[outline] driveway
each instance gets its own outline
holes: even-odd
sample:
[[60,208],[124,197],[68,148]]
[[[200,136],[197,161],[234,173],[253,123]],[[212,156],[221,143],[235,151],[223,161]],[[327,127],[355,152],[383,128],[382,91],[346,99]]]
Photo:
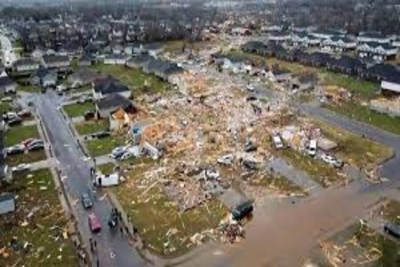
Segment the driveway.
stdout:
[[79,230],[87,244],[90,236],[97,241],[98,252],[98,256],[100,260],[100,266],[119,266],[123,267],[146,266],[146,263],[130,245],[128,239],[124,236],[120,235],[118,229],[108,229],[107,222],[108,217],[112,208],[104,193],[98,192],[93,209],[89,212],[94,212],[101,220],[103,228],[100,234],[92,235],[88,227],[87,220],[88,211],[84,210],[79,200],[81,194],[88,191],[90,187],[90,167],[88,163],[83,160],[83,156],[77,147],[76,141],[69,129],[67,124],[57,109],[60,99],[52,90],[44,95],[40,94],[33,95],[33,101],[37,111],[41,116],[46,129],[56,158],[59,163],[59,167],[62,171],[62,178],[66,191],[69,195],[70,199],[75,199],[72,203],[73,208],[78,220]]

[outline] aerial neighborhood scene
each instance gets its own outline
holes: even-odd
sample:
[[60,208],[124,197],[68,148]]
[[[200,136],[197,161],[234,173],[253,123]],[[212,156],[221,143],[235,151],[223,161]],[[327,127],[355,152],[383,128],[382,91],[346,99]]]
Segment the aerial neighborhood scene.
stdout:
[[320,267],[331,266],[400,267],[400,2],[396,0],[121,0],[117,1],[63,0],[5,0],[0,2],[0,223],[0,267],[115,267],[170,266],[228,267],[233,266]]

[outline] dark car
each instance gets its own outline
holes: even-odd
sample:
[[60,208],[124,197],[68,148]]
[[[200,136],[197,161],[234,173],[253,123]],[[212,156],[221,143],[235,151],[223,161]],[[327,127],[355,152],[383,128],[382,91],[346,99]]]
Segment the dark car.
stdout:
[[99,132],[92,135],[93,139],[94,138],[100,139],[105,138],[110,136],[110,132],[108,131],[101,131],[103,132]]
[[27,147],[28,151],[35,151],[39,150],[44,149],[44,144],[42,143],[34,143],[36,144],[31,144]]
[[12,155],[23,154],[25,151],[23,147],[19,146],[12,146],[14,147],[7,148],[6,152],[8,156],[9,155]]
[[251,200],[249,200],[240,204],[235,208],[233,209],[231,213],[234,220],[240,220],[252,213],[253,209],[253,204]]
[[8,120],[8,125],[12,126],[17,125],[23,124],[22,123],[22,119],[18,117],[13,118]]
[[396,224],[391,223],[387,223],[385,224],[384,225],[384,231],[393,236],[397,238],[400,238],[400,226]]
[[91,197],[88,192],[86,192],[81,195],[81,200],[82,204],[85,209],[89,209],[93,206],[93,202]]

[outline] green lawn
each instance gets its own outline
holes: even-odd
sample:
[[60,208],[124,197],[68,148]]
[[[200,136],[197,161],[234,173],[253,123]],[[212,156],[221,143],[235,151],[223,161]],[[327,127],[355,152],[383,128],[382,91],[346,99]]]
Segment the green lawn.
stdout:
[[0,114],[2,114],[8,112],[12,110],[12,108],[10,104],[6,102],[0,102]]
[[5,142],[5,146],[10,146],[21,143],[23,141],[29,138],[40,138],[40,137],[37,126],[36,125],[32,125],[30,126],[20,126],[10,127],[9,129],[5,134],[5,139],[4,137]]
[[[54,189],[54,184],[52,176],[49,170],[45,169],[44,170],[36,171],[28,175],[17,175],[10,185],[3,185],[1,192],[12,192],[17,196],[16,203],[17,209],[14,217],[0,217],[0,241],[1,247],[8,254],[8,258],[0,257],[0,266],[18,266],[35,267],[40,266],[44,267],[63,266],[67,267],[74,266],[78,266],[78,262],[72,242],[68,237],[65,240],[62,233],[67,230],[67,219],[65,218],[63,210],[59,202],[58,194]],[[15,236],[20,251],[16,251],[11,248],[10,242]],[[28,219],[27,214],[32,211],[33,216]],[[27,250],[23,249],[24,244],[28,244]]]
[[379,84],[375,82],[368,81],[362,80],[357,79],[351,76],[330,72],[325,72],[325,75],[322,71],[321,75],[323,78],[323,83],[329,85],[335,85],[339,87],[342,87],[359,96],[367,99],[372,97],[375,93],[377,88],[379,88]]
[[105,163],[107,164],[99,165],[98,168],[99,170],[102,174],[107,175],[108,175],[114,172],[115,164],[113,163]]
[[[111,75],[117,78],[124,84],[130,88],[134,94],[137,93],[156,93],[165,91],[168,87],[168,83],[162,81],[156,77],[145,73],[139,69],[133,69],[118,65],[108,65],[101,64],[90,67],[102,73]],[[147,84],[147,87],[144,85]]]
[[72,118],[75,117],[84,116],[85,112],[90,111],[94,111],[95,109],[95,103],[93,102],[87,102],[83,103],[77,103],[68,105],[64,105],[63,108],[65,112],[68,116]]
[[243,51],[233,50],[226,53],[237,58],[244,59],[249,59],[255,62],[259,62],[266,63],[270,66],[274,65],[278,65],[283,68],[287,69],[294,74],[297,75],[308,72],[316,73],[323,84],[329,85],[333,85],[345,88],[351,92],[365,98],[369,98],[374,95],[376,89],[379,88],[379,84],[375,82],[360,80],[354,77],[338,73],[328,71],[324,69],[307,66],[302,65],[298,63],[285,61],[274,58],[268,58],[253,54],[243,52]]
[[75,127],[79,135],[86,135],[102,131],[106,130],[109,126],[109,124],[108,120],[92,120],[94,121],[89,121],[78,123],[75,124]]
[[[128,178],[127,182],[120,186],[112,189],[116,194],[118,199],[133,222],[138,229],[141,237],[150,251],[159,255],[170,257],[178,256],[187,252],[194,246],[190,241],[190,237],[204,230],[211,229],[217,227],[220,221],[227,213],[226,208],[217,200],[213,200],[207,204],[185,212],[180,212],[176,203],[170,201],[165,194],[161,187],[156,185],[148,189],[153,183],[147,184],[140,173],[138,172]],[[170,233],[173,229],[176,233]]]
[[366,123],[382,129],[395,134],[400,134],[400,118],[392,117],[385,114],[381,114],[370,110],[368,106],[363,106],[356,102],[350,102],[346,103],[344,102],[339,105],[325,105],[325,107],[333,111],[346,116]]
[[44,150],[37,150],[39,151],[34,151],[24,154],[11,155],[7,156],[6,161],[6,163],[10,166],[14,166],[18,165],[22,163],[31,163],[44,160],[46,159],[46,155]]
[[338,147],[334,151],[337,156],[343,160],[360,168],[367,169],[371,169],[382,161],[392,156],[393,150],[389,147],[383,145],[372,140],[336,127],[321,121],[315,121],[316,125],[321,128],[322,134],[329,139],[337,143]]
[[110,136],[105,138],[99,139],[95,139],[85,142],[85,144],[91,156],[93,157],[110,154],[113,148],[120,146],[125,144],[125,138],[119,137]]

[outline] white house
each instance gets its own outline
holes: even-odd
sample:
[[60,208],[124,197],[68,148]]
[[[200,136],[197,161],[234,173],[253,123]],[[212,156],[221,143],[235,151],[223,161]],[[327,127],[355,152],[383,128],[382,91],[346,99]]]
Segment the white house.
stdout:
[[39,69],[40,65],[39,62],[34,60],[30,58],[25,58],[17,60],[13,63],[13,67],[16,72],[20,73],[29,72],[33,72]]
[[400,75],[393,75],[390,77],[388,77],[382,80],[381,83],[381,90],[393,92],[399,94],[400,94]]
[[111,65],[125,65],[125,64],[129,58],[129,57],[126,56],[121,54],[110,54],[112,55],[107,55],[104,59],[104,64]]
[[103,78],[99,78],[93,81],[93,98],[96,100],[102,99],[108,95],[113,94],[118,94],[126,98],[130,98],[131,92],[129,88],[119,82],[118,80],[111,76],[108,76]]
[[360,43],[370,43],[372,42],[382,44],[390,44],[391,40],[392,39],[388,36],[383,35],[379,33],[374,33],[362,32],[357,38],[357,42]]
[[322,41],[322,50],[329,52],[339,52],[348,51],[356,49],[357,44],[356,41],[346,37],[337,36],[333,36]]
[[374,42],[372,43],[363,43],[358,45],[357,48],[357,52],[359,57],[362,58],[370,57],[377,61],[391,60],[396,58],[397,53],[399,49],[389,44],[383,43],[385,44],[379,43]]

